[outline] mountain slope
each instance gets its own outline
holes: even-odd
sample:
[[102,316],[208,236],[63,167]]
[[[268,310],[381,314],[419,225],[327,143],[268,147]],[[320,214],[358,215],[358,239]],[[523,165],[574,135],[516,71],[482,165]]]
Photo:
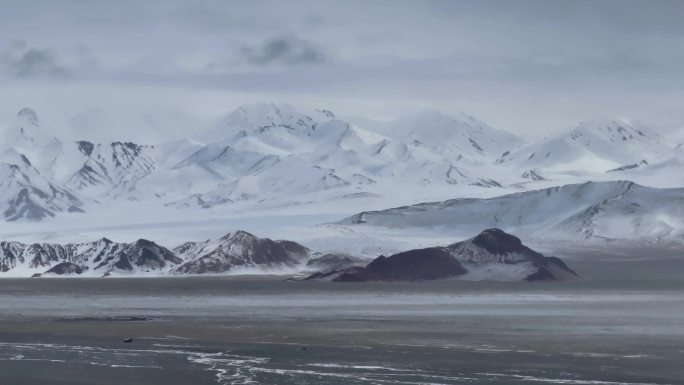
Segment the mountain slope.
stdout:
[[405,251],[388,257],[380,256],[364,267],[352,267],[328,272],[316,273],[306,278],[310,280],[327,280],[339,282],[379,281],[415,281],[456,278],[474,280],[518,281],[552,281],[574,279],[577,275],[558,258],[544,256],[523,245],[519,238],[497,229],[487,229],[475,237],[444,247],[435,247]]
[[[456,196],[494,196],[502,191],[511,192],[549,185],[549,181],[607,179],[616,178],[636,180],[649,185],[677,185],[684,158],[666,145],[660,136],[637,124],[618,119],[596,120],[584,123],[570,131],[520,148],[521,139],[464,114],[451,117],[433,110],[426,110],[387,123],[356,119],[352,122],[338,118],[330,111],[303,111],[284,104],[261,103],[239,107],[200,135],[201,140],[167,140],[160,144],[146,145],[129,142],[98,143],[91,141],[65,141],[51,137],[34,110],[24,109],[17,116],[11,130],[12,142],[2,143],[10,148],[2,169],[1,185],[7,187],[0,195],[4,220],[28,219],[38,220],[77,209],[86,201],[94,223],[99,208],[126,207],[137,213],[154,211],[158,218],[185,219],[185,213],[200,207],[218,215],[233,211],[316,204],[353,197],[366,208],[389,199],[396,204]],[[565,220],[576,213],[559,202]],[[561,221],[554,212],[547,215],[552,226]],[[530,214],[520,213],[522,220],[511,224],[524,226]],[[491,226],[497,226],[497,221],[484,222]],[[658,223],[658,228],[665,228],[666,222]]]
[[[5,144],[9,152],[20,153],[40,176],[55,186],[62,186],[94,199],[105,197],[115,198],[122,197],[128,198],[134,195],[136,182],[156,169],[155,155],[159,153],[151,146],[143,146],[129,142],[96,143],[88,141],[62,141],[49,135],[39,122],[38,113],[26,107],[20,111],[14,124],[10,127]],[[165,148],[170,154],[163,158],[171,157],[173,151],[179,151],[177,147]]]
[[658,134],[637,123],[621,118],[607,119],[603,118],[583,122],[571,130],[530,144],[518,150],[504,155],[498,159],[497,163],[504,165],[511,165],[522,168],[536,168],[565,171],[578,170],[585,172],[602,172],[630,164],[640,163],[643,159],[650,162],[670,156],[672,151]]
[[218,240],[186,243],[173,250],[184,259],[185,263],[174,270],[175,273],[188,274],[223,273],[236,268],[255,267],[270,267],[274,268],[291,267],[302,263],[309,255],[309,250],[303,246],[291,241],[276,241],[266,238],[259,238],[249,233],[242,231],[238,231],[226,235]]
[[394,123],[391,129],[366,129],[336,118],[332,113],[312,115],[304,114],[287,105],[257,104],[238,108],[201,136],[208,144],[178,164],[175,168],[196,167],[220,180],[216,188],[202,193],[195,193],[171,204],[178,207],[200,206],[205,208],[243,200],[270,199],[294,199],[303,195],[340,188],[340,195],[363,192],[373,193],[377,190],[391,190],[393,185],[470,185],[482,187],[501,187],[497,180],[479,174],[474,164],[492,161],[506,149],[517,147],[522,142],[513,135],[492,128],[470,117],[457,120],[432,110]]
[[108,196],[114,198],[130,196],[135,190],[135,185],[137,181],[151,173],[156,167],[152,152],[152,147],[144,146],[129,142],[116,142],[105,144],[101,144],[84,141],[63,143],[61,154],[52,161],[56,165],[62,165],[63,172],[55,173],[58,179],[64,178],[66,185],[75,190],[81,191],[94,197]]
[[611,182],[590,182],[519,193],[488,199],[459,199],[401,207],[386,210],[360,213],[346,219],[340,223],[351,225],[375,226],[406,229],[428,227],[441,231],[465,233],[474,227],[497,227],[537,239],[551,239],[569,241],[602,241],[618,240],[657,243],[684,243],[684,189],[662,189],[646,187],[625,181]]
[[45,243],[25,244],[14,242],[0,242],[0,272],[20,272],[27,271],[37,273],[45,272],[52,274],[83,274],[91,276],[106,276],[114,274],[125,274],[159,272],[167,271],[182,261],[169,250],[146,240],[141,240],[128,244],[115,243],[104,238],[97,241],[85,243],[65,244],[66,245]]
[[448,116],[432,109],[425,109],[416,113],[392,121],[382,122],[364,119],[358,122],[381,134],[402,142],[419,147],[430,148],[440,153],[449,154],[454,157],[462,156],[474,161],[492,161],[507,151],[513,151],[522,145],[524,141],[514,135],[502,130],[496,129],[473,117],[459,112],[455,117]]
[[17,114],[11,122],[5,132],[3,144],[1,151],[13,148],[24,151],[42,143],[44,133],[40,125],[39,117],[35,111],[29,108],[22,108]]
[[[241,201],[268,202],[278,205],[320,201],[338,197],[354,196],[381,197],[399,186],[429,186],[435,191],[462,186],[474,186],[478,188],[496,188],[508,183],[498,179],[502,175],[508,177],[510,173],[498,172],[493,176],[478,167],[491,162],[501,151],[518,146],[521,141],[514,136],[493,128],[465,114],[454,119],[434,111],[427,111],[393,122],[391,129],[363,128],[337,118],[328,110],[300,111],[286,104],[258,103],[241,106],[221,119],[212,127],[199,135],[200,140],[170,140],[157,145],[145,145],[129,142],[98,143],[93,141],[66,141],[52,137],[39,121],[36,112],[27,108],[19,112],[5,145],[12,151],[22,154],[45,182],[55,187],[59,194],[52,194],[47,187],[39,189],[59,202],[57,195],[72,191],[96,209],[98,204],[108,205],[112,200],[138,201],[143,206],[186,208],[211,208]],[[36,196],[30,199],[25,192],[18,200],[12,197],[6,199],[22,213],[9,212],[6,217],[39,219],[65,210],[61,205],[36,202],[40,193],[34,190],[26,190]]]
[[241,106],[223,118],[207,131],[199,135],[200,140],[207,143],[212,142],[220,142],[232,139],[243,132],[259,131],[263,133],[274,130],[284,129],[297,136],[305,136],[311,133],[314,129],[316,122],[311,116],[301,113],[291,106],[286,104],[264,103],[258,103],[254,104],[246,105]]
[[8,221],[14,221],[22,219],[37,220],[54,216],[60,212],[83,212],[80,208],[83,202],[67,189],[54,184],[46,179],[35,169],[26,156],[18,153],[13,150],[9,150],[0,157],[0,212],[3,218]]

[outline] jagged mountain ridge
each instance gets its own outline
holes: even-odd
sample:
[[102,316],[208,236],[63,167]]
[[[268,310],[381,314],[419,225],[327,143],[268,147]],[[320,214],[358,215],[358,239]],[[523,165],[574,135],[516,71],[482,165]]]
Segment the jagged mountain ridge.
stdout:
[[131,243],[117,243],[105,238],[91,242],[62,244],[40,243],[27,244],[19,242],[0,242],[0,273],[32,275],[81,275],[86,276],[184,274],[226,273],[236,268],[269,268],[278,269],[289,268],[304,263],[310,255],[309,249],[295,242],[257,237],[244,231],[236,231],[216,240],[185,243],[171,250],[145,239],[141,239]]
[[[425,116],[427,129],[435,125],[435,132],[454,129],[455,134],[447,150],[440,149],[434,142],[427,146],[422,142],[405,142],[396,135],[390,137],[336,118],[331,111],[300,112],[291,106],[262,103],[240,107],[200,136],[204,141],[185,140],[149,145],[127,142],[99,143],[92,141],[63,142],[44,133],[34,110],[22,109],[13,140],[7,142],[12,149],[28,159],[42,178],[84,201],[105,203],[109,199],[138,200],[173,207],[196,207],[207,208],[243,200],[288,199],[296,200],[303,195],[332,190],[340,190],[340,196],[362,192],[378,195],[373,190],[382,186],[400,183],[455,185],[471,185],[483,187],[497,187],[502,185],[494,179],[478,174],[473,165],[495,155],[479,151],[463,153],[454,149],[462,145],[454,141],[467,141],[466,147],[473,149],[471,137],[477,136],[482,149],[500,142],[520,143],[515,137],[493,129],[470,117],[464,122],[433,112]],[[39,219],[38,215],[16,218]],[[416,116],[406,121],[415,122]],[[403,128],[415,123],[404,123]]]
[[[414,186],[418,198],[424,186],[436,193],[430,196],[460,195],[464,191],[496,190],[500,188],[528,190],[559,178],[559,170],[589,164],[589,172],[615,171],[608,178],[625,178],[644,169],[659,175],[665,169],[681,169],[681,163],[668,155],[671,149],[664,144],[658,135],[637,124],[617,119],[597,120],[585,123],[567,133],[517,149],[523,143],[520,139],[464,114],[450,117],[433,110],[426,110],[389,122],[339,118],[329,111],[303,112],[285,104],[260,103],[239,107],[200,136],[201,140],[181,140],[151,145],[127,142],[97,143],[93,141],[64,142],[46,135],[35,111],[24,109],[18,116],[16,143],[7,153],[13,152],[25,158],[33,167],[31,180],[48,182],[53,188],[42,188],[29,183],[26,193],[5,197],[5,220],[38,220],[65,212],[87,209],[97,211],[97,204],[107,205],[110,200],[138,201],[141,205],[183,209],[225,207],[244,201],[260,204],[290,205],[351,197],[383,197],[407,186]],[[635,155],[650,157],[631,162]],[[545,151],[551,155],[538,156]]]
[[[151,173],[157,166],[151,154],[147,154],[154,148],[147,146],[143,146],[128,142],[115,142],[107,144],[98,144],[86,141],[78,141],[80,142],[64,144],[68,146],[75,145],[83,156],[78,162],[81,167],[64,182],[66,186],[78,191],[95,190],[91,195],[96,196],[104,194],[114,195],[134,191],[136,181]],[[54,158],[55,163],[68,162],[63,157],[72,156],[67,148],[62,151],[63,156]]]
[[173,252],[152,242],[143,239],[130,243],[116,243],[104,238],[93,242],[67,244],[63,245],[46,243],[25,244],[17,242],[0,242],[0,271],[6,273],[14,270],[29,271],[36,273],[47,272],[56,268],[53,272],[62,271],[67,274],[85,272],[95,276],[107,276],[113,274],[125,274],[157,272],[172,268],[183,262]]

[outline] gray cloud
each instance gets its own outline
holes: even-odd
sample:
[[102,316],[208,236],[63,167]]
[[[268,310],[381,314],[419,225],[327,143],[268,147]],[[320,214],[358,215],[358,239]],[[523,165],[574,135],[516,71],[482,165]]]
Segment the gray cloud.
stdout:
[[63,78],[68,76],[68,71],[59,61],[56,53],[49,49],[30,48],[24,41],[15,41],[9,45],[6,49],[0,52],[0,68],[7,74],[13,77],[21,78],[40,77],[50,77]]
[[[34,0],[4,0],[0,18],[0,81],[4,90],[13,85],[15,92],[0,92],[0,109],[17,109],[47,95],[44,87],[61,87],[60,77],[69,76],[69,92],[82,91],[82,100],[70,97],[68,103],[90,105],[95,89],[120,89],[123,99],[130,88],[140,86],[149,92],[139,105],[165,99],[172,87],[178,89],[185,105],[200,109],[215,102],[217,110],[230,104],[219,99],[237,93],[258,100],[292,100],[300,98],[332,107],[348,103],[348,111],[386,116],[413,106],[431,106],[447,110],[464,110],[506,128],[517,127],[530,132],[541,132],[597,114],[622,114],[667,125],[684,121],[684,26],[681,22],[684,1],[592,0],[480,0],[373,0],[300,0],[284,4],[279,0],[240,1],[236,0],[190,0],[97,2]],[[30,42],[30,46],[11,47],[9,42],[18,39]],[[68,102],[49,100],[48,106]],[[87,47],[87,53],[74,49],[78,46]]]
[[278,37],[269,39],[256,46],[245,46],[241,47],[240,52],[243,60],[250,64],[255,66],[280,65],[292,66],[314,64],[319,64],[327,61],[327,56],[323,51],[310,42],[293,37]]

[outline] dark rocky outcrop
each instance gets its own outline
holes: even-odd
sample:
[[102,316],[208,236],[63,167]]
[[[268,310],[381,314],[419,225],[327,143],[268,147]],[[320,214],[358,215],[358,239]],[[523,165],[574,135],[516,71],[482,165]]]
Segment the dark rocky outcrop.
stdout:
[[576,273],[570,269],[559,259],[555,257],[546,257],[522,244],[520,239],[499,229],[486,229],[476,237],[447,246],[450,253],[471,269],[496,264],[501,264],[511,266],[528,266],[528,273],[523,269],[517,269],[523,275],[521,278],[528,281],[543,281],[564,280],[576,277]]
[[412,250],[392,255],[388,257],[380,256],[364,267],[353,267],[322,274],[314,274],[306,279],[326,279],[338,282],[383,281],[417,281],[441,279],[455,277],[466,273],[466,270],[457,259],[452,256],[445,248],[434,247],[430,248]]
[[190,274],[223,273],[238,267],[280,267],[293,266],[301,263],[309,257],[310,251],[305,247],[295,242],[257,237],[245,231],[237,231],[234,233],[230,233],[215,241],[193,242],[186,243],[174,249],[186,262],[174,270],[175,273]]
[[453,278],[470,275],[472,279],[543,281],[565,280],[577,277],[576,273],[566,266],[560,259],[553,257],[546,257],[522,244],[520,239],[499,229],[488,229],[473,238],[444,247],[436,247],[406,251],[388,257],[380,256],[364,267],[353,267],[326,272],[320,272],[307,277],[308,280],[327,280],[339,282],[380,281],[415,281]]
[[63,262],[54,266],[48,270],[41,275],[51,274],[60,275],[78,275],[83,273],[84,268],[76,264],[69,262]]
[[177,256],[170,250],[147,240],[141,239],[137,241],[129,244],[116,245],[111,251],[94,269],[118,270],[130,272],[136,270],[148,271],[163,270],[165,267],[179,264],[184,261]]
[[520,176],[524,179],[528,179],[534,181],[543,181],[547,179],[541,174],[540,170],[536,169],[525,170]]

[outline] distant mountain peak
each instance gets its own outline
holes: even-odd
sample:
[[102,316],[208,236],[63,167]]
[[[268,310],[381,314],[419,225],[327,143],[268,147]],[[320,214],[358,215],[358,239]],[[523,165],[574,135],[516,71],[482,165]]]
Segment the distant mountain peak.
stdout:
[[223,118],[215,125],[207,131],[200,135],[200,138],[206,142],[215,142],[230,139],[244,130],[246,133],[259,132],[265,132],[271,129],[280,127],[290,130],[291,132],[310,133],[317,122],[310,116],[299,111],[291,105],[261,102],[262,103],[245,104],[238,107]]
[[505,154],[498,159],[497,163],[511,162],[515,165],[527,168],[545,170],[583,172],[604,172],[645,160],[649,163],[654,163],[672,156],[672,150],[656,131],[652,130],[638,122],[624,117],[597,117],[580,122],[572,128],[532,143],[516,151]]
[[632,126],[641,124],[632,119],[625,116],[594,116],[594,117],[579,122],[578,126],[600,126],[623,125],[627,125]]
[[497,228],[491,228],[483,231],[472,239],[472,243],[491,252],[503,253],[504,252],[514,252],[522,250],[522,243],[520,239]]
[[431,119],[435,120],[438,119],[448,119],[453,120],[453,119],[440,111],[434,108],[428,107],[424,107],[426,108],[422,108],[407,116],[408,118],[421,119]]
[[33,109],[27,108],[22,108],[17,114],[18,119],[19,118],[24,119],[34,126],[38,126],[39,124],[39,119],[37,114]]
[[446,113],[437,109],[430,107],[424,107],[404,117],[406,119],[426,120],[430,121],[459,122],[481,125],[486,125],[484,122],[460,110],[453,112]]
[[246,231],[242,230],[236,230],[235,232],[229,233],[222,237],[221,239],[226,240],[236,239],[238,238],[250,239],[254,239],[258,238],[254,235]]
[[597,117],[579,122],[573,131],[583,130],[581,129],[594,130],[610,134],[610,133],[617,132],[627,135],[636,133],[639,136],[650,139],[658,136],[657,134],[651,131],[638,121],[622,116],[609,117]]

